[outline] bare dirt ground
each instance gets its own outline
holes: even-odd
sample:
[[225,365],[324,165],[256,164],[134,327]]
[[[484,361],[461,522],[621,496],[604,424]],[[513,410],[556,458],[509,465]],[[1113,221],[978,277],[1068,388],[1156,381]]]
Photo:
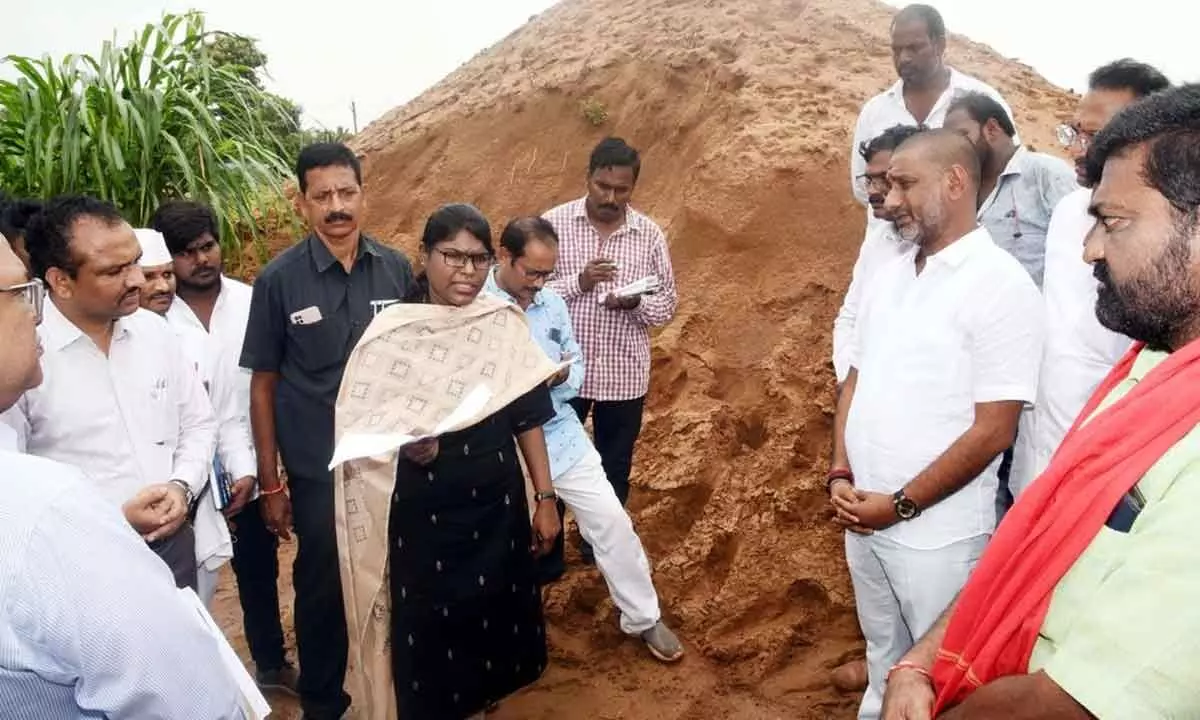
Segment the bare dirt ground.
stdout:
[[[888,39],[891,10],[872,0],[566,0],[476,57],[423,95],[367,127],[354,142],[365,162],[372,234],[412,254],[425,217],[442,202],[467,201],[482,207],[498,230],[510,216],[541,212],[583,193],[588,151],[605,134],[619,134],[643,151],[643,172],[633,203],[665,227],[681,294],[677,318],[655,336],[652,386],[636,462],[630,511],[652,558],[663,607],[691,650],[680,667],[662,668],[619,632],[612,605],[595,570],[576,569],[546,593],[553,663],[543,681],[504,703],[496,718],[627,718],[632,720],[852,718],[856,700],[830,688],[828,671],[862,652],[840,537],[830,526],[821,482],[829,449],[834,383],[829,360],[831,325],[863,235],[864,211],[850,198],[848,162],[853,124],[863,101],[895,82]],[[1024,66],[960,37],[950,39],[949,63],[991,83],[1007,97],[1024,141],[1040,149],[1053,148],[1053,125],[1074,106],[1071,97]],[[220,620],[236,641],[240,635],[235,599],[226,587],[217,603]]]

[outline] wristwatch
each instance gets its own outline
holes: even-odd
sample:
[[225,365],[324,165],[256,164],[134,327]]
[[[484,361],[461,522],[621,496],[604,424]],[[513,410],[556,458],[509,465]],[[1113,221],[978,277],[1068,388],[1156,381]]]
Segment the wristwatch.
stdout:
[[534,493],[534,498],[536,502],[540,502],[548,500],[557,500],[557,494],[552,490],[550,491],[538,491]]
[[921,514],[921,510],[915,502],[905,494],[903,488],[894,493],[892,497],[895,511],[898,517],[902,520],[912,520]]
[[168,482],[181,488],[185,494],[185,501],[188,508],[191,508],[194,502],[194,495],[192,490],[188,484],[181,480],[177,479],[170,479]]

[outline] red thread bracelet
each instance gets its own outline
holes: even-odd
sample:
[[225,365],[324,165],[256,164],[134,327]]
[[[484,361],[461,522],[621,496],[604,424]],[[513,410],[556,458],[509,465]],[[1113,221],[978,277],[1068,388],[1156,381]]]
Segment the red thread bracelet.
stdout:
[[825,481],[825,487],[828,493],[831,490],[833,483],[839,480],[845,480],[854,486],[854,476],[852,471],[848,468],[834,468],[827,473]]
[[259,495],[264,496],[277,494],[283,492],[286,488],[286,483],[281,483],[274,488],[269,490],[260,488]]
[[914,662],[908,661],[902,661],[892,666],[885,677],[885,681],[889,681],[893,673],[899,670],[912,670],[923,676],[928,680],[932,682],[932,677],[929,671],[925,668]]

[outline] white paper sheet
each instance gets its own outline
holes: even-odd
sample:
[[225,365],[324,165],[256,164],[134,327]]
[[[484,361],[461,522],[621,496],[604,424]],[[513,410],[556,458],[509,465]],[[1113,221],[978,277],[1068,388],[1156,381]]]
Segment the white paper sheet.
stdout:
[[457,424],[479,412],[487,403],[492,394],[484,385],[478,385],[467,394],[456,408],[439,423],[430,434],[419,436],[403,433],[371,433],[349,432],[344,434],[335,451],[329,466],[330,470],[350,460],[384,455],[412,443],[441,435]]
[[264,720],[271,714],[271,708],[240,659],[195,592],[189,588],[180,588],[179,592],[184,603],[197,613],[205,629],[213,638],[217,645],[220,658],[227,671],[234,680],[240,694],[240,705],[248,720]]
[[[330,471],[347,461],[384,455],[415,442],[439,436],[465,420],[475,415],[486,406],[493,394],[483,385],[476,385],[460,402],[429,434],[418,436],[406,433],[376,433],[348,432],[343,435],[336,448],[329,465]],[[555,371],[558,372],[580,359],[570,358],[557,363]]]
[[[650,275],[641,278],[613,291],[611,294],[618,298],[626,298],[656,292],[662,284],[656,275]],[[604,303],[605,296],[601,296],[597,298],[600,304]]]

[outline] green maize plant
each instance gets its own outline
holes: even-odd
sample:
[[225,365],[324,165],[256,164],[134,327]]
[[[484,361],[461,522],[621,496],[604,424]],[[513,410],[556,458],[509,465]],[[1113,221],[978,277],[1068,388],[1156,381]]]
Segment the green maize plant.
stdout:
[[259,215],[283,201],[283,183],[290,170],[284,153],[290,124],[279,120],[288,114],[278,98],[260,87],[237,66],[221,63],[209,49],[215,34],[206,30],[203,14],[193,12],[181,15],[165,15],[160,23],[148,25],[123,47],[107,41],[98,55],[70,55],[60,61],[13,56],[3,59],[18,72],[15,80],[0,80],[0,189],[11,195],[46,198],[63,193],[87,193],[113,202],[134,226],[145,226],[161,201],[186,197],[212,204],[220,220],[223,240],[231,250],[240,251],[239,230],[258,238]]

